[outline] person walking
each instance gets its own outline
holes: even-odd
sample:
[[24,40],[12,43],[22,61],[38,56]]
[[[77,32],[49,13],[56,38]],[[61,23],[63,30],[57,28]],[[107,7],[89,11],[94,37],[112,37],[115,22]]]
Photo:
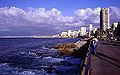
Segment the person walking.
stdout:
[[98,39],[97,38],[93,38],[91,42],[91,45],[94,55],[98,54],[97,53],[97,49]]

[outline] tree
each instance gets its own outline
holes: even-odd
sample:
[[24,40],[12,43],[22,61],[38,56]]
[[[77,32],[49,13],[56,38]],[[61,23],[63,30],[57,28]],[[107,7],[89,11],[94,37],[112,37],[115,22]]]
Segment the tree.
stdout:
[[117,31],[117,36],[120,36],[120,22],[118,22]]
[[114,36],[120,36],[120,22],[118,22],[118,25],[116,29],[115,27]]
[[107,39],[110,39],[110,30],[108,28],[106,31],[106,35]]

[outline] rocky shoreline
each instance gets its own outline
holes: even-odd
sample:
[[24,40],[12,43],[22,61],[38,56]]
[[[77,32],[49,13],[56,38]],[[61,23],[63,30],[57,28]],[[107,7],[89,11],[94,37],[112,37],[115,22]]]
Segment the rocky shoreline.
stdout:
[[[84,54],[86,51],[88,47],[88,44],[89,44],[89,38],[85,38],[78,41],[74,43],[57,44],[57,45],[55,45],[55,48],[58,49],[62,54],[66,54],[66,55],[81,55],[81,54]],[[84,51],[85,51],[85,52]],[[84,52],[84,53],[83,52]]]

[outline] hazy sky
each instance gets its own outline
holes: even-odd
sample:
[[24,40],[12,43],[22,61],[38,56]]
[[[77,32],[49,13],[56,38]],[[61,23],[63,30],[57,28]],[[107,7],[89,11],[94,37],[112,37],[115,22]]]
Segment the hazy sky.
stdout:
[[101,8],[106,7],[110,9],[110,15],[111,23],[113,22],[120,21],[120,1],[118,0],[0,0],[0,35],[37,35],[35,34],[44,35],[48,35],[60,33],[61,31],[65,31],[70,29],[75,30],[81,29],[79,28],[82,26],[87,25],[91,22],[94,26],[99,27],[99,13]]

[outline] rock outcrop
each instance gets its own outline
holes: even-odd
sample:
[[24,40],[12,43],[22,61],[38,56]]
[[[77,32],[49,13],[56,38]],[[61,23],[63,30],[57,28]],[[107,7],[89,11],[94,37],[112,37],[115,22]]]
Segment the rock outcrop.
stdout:
[[86,46],[87,45],[87,41],[85,40],[81,40],[83,41],[79,41],[75,43],[71,43],[59,44],[55,45],[55,48],[59,50],[62,54],[71,55],[76,55],[80,53],[80,51],[81,53],[85,45]]

